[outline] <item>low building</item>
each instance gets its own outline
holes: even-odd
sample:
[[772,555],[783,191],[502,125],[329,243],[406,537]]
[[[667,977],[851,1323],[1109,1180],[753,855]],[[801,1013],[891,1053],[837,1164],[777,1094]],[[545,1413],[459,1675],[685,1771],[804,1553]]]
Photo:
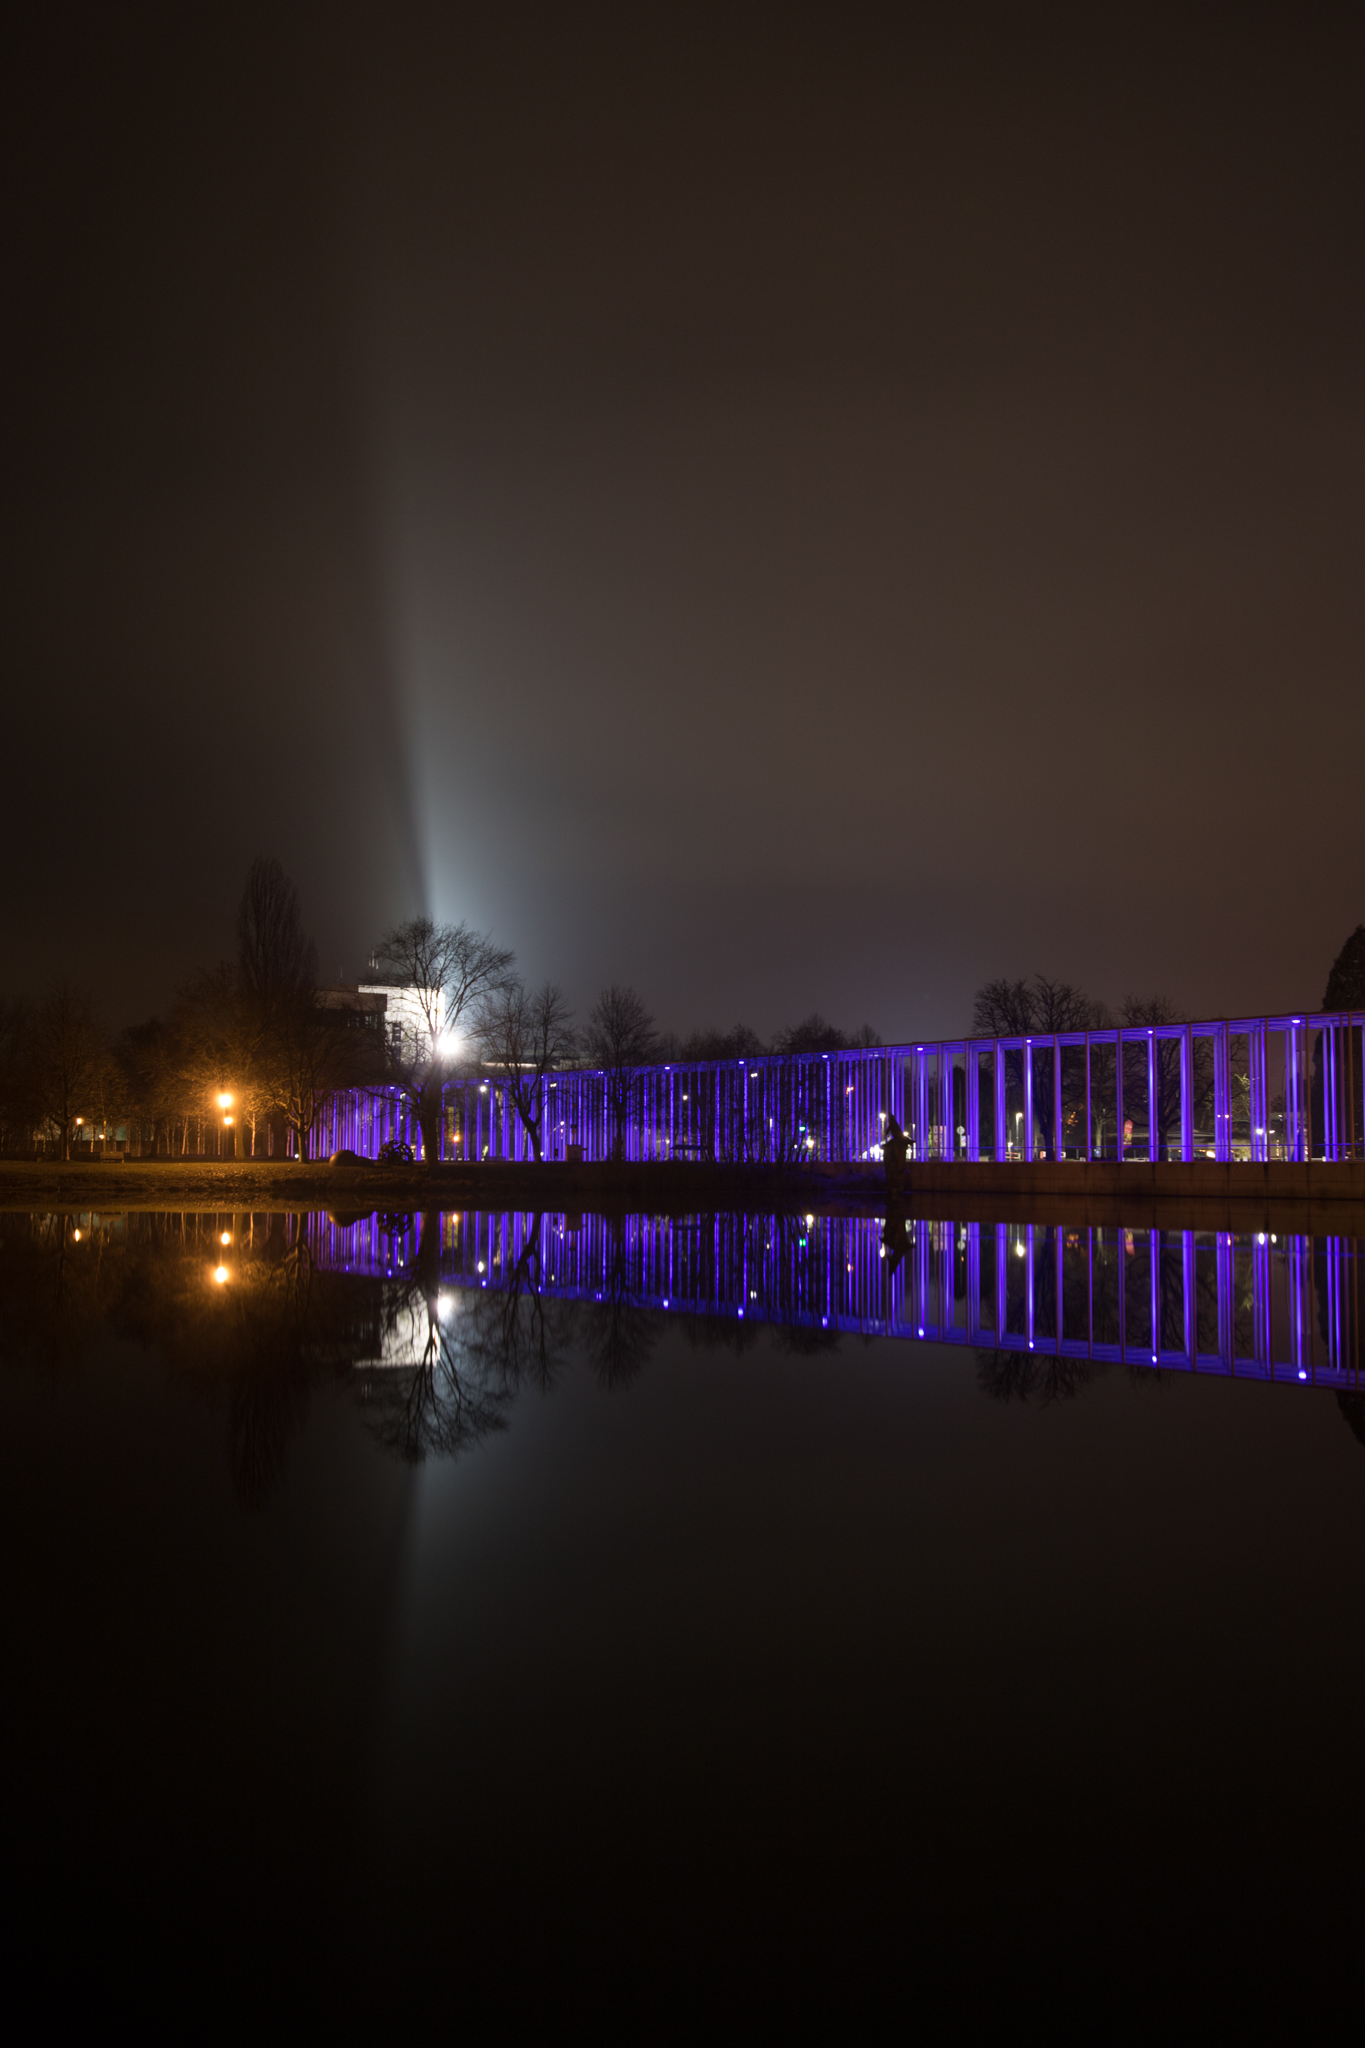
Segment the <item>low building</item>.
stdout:
[[339,1022],[349,1028],[382,1036],[385,1029],[387,1006],[387,992],[380,989],[353,987],[340,984],[317,988],[316,999],[318,1007],[336,1015]]
[[390,1050],[400,1058],[418,1056],[431,1049],[432,1034],[427,1005],[429,1000],[434,1009],[435,1035],[438,1043],[442,1035],[444,1012],[444,992],[437,990],[428,998],[427,993],[411,986],[362,984],[357,992],[362,997],[378,998],[383,1006],[383,1027]]

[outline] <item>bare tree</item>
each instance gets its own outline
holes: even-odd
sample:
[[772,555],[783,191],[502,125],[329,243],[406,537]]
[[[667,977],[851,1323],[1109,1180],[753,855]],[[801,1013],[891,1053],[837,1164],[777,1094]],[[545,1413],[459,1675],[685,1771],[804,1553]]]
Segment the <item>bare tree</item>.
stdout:
[[12,1001],[0,1001],[0,1152],[28,1151],[31,1146],[34,1120],[29,1055],[32,1043],[32,1016],[29,1004],[22,998]]
[[71,1133],[80,1117],[90,1112],[103,1087],[109,1055],[92,996],[61,979],[35,1014],[30,1044],[29,1069],[37,1114],[56,1130],[63,1160],[70,1158]]
[[975,994],[972,1025],[973,1035],[987,1037],[1042,1035],[1065,1031],[1103,1028],[1108,1022],[1108,1011],[1077,986],[1035,974],[1032,980],[1000,978],[983,985]]
[[140,1024],[126,1027],[115,1042],[115,1058],[120,1071],[122,1096],[128,1116],[139,1127],[150,1126],[153,1154],[163,1148],[170,1153],[172,1128],[180,1112],[181,1100],[176,1081],[179,1048],[173,1028],[160,1018],[153,1017]]
[[798,1023],[777,1032],[772,1049],[780,1054],[809,1054],[878,1047],[883,1042],[879,1033],[866,1022],[854,1032],[848,1033],[828,1023],[818,1011],[811,1013]]
[[624,1157],[628,1116],[637,1070],[653,1061],[659,1040],[655,1020],[634,990],[613,984],[604,989],[590,1013],[583,1046],[589,1063],[604,1073],[613,1158]]
[[204,972],[180,990],[173,1016],[180,1107],[187,1118],[206,1118],[228,1156],[247,1156],[251,1119],[271,1107],[272,1076],[281,1063],[291,1008],[312,999],[307,986],[291,990],[277,987],[269,997],[254,995],[241,972],[227,962]]
[[518,978],[487,994],[477,1009],[474,1028],[484,1059],[502,1078],[529,1139],[537,1162],[543,1157],[542,1130],[545,1102],[545,1082],[548,1074],[571,1059],[577,1050],[577,1037],[562,990],[548,982],[532,993]]
[[685,1063],[716,1063],[764,1054],[768,1050],[758,1034],[746,1025],[736,1024],[727,1033],[711,1027],[692,1031],[677,1048],[676,1058]]
[[381,940],[375,952],[375,971],[393,984],[411,991],[417,1022],[392,1034],[387,1051],[390,1070],[414,1106],[426,1159],[438,1157],[444,1083],[452,1066],[460,1024],[481,1002],[508,983],[515,955],[466,923],[439,924],[423,914],[392,928]]
[[[1075,985],[1036,974],[1031,980],[999,978],[979,987],[974,1000],[972,1032],[975,1036],[1002,1038],[1046,1038],[1055,1033],[1105,1028],[1109,1021],[1108,1009]],[[1033,1086],[1033,1108],[1044,1151],[1054,1156],[1063,1134],[1054,1130],[1055,1098],[1049,1069],[1040,1085]],[[1005,1052],[1007,1099],[1023,1103],[1025,1058],[1036,1054],[1024,1048]],[[1061,1096],[1064,1126],[1083,1104],[1077,1097],[1078,1077],[1068,1074],[1063,1061]],[[1003,1132],[996,1137],[997,1145],[1004,1143]]]
[[[1182,1068],[1182,1039],[1162,1038],[1153,1047],[1156,1088],[1155,1100],[1148,1104],[1149,1156],[1158,1158],[1168,1145],[1181,1146]],[[1211,1109],[1214,1082],[1212,1041],[1206,1036],[1193,1039],[1191,1067],[1191,1120],[1196,1126]],[[1162,995],[1140,998],[1129,995],[1121,1008],[1123,1026],[1150,1027],[1186,1023],[1190,1014]],[[1142,1046],[1129,1044],[1124,1047],[1124,1098],[1131,1103],[1145,1098],[1148,1088],[1147,1054]]]
[[238,971],[242,993],[247,1002],[268,1018],[274,1008],[303,990],[312,990],[316,983],[316,949],[303,930],[298,890],[277,858],[257,856],[249,870],[238,912]]
[[348,1033],[337,1013],[318,1007],[311,990],[301,990],[278,1008],[257,1085],[261,1098],[294,1134],[297,1157],[302,1161],[309,1157],[311,1136],[325,1098],[345,1083],[355,1053],[354,1034]]

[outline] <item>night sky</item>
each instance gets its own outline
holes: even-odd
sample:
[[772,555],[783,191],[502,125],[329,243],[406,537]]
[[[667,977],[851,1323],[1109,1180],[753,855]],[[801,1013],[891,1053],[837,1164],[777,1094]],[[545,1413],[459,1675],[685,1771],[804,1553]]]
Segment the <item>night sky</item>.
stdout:
[[981,979],[1042,969],[1114,1000],[1163,991],[1200,1017],[1315,1003],[1341,940],[1365,914],[1365,401],[1365,51],[1344,10],[1131,11],[405,8],[44,11],[8,55],[3,853],[5,995],[69,971],[100,990],[113,1023],[165,1005],[177,980],[232,949],[234,906],[251,856],[276,852],[299,881],[326,975],[358,975],[381,928],[418,908],[487,925],[584,1008],[607,978],[633,983],[669,1028],[745,1020],[765,1034],[811,1009],[897,1037],[964,1029]]

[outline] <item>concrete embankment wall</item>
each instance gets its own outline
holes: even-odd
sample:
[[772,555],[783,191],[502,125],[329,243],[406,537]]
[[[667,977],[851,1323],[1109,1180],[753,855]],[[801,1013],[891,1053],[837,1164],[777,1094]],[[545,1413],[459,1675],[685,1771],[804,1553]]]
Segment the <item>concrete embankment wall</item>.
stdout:
[[[862,1212],[886,1208],[886,1175],[876,1163],[834,1163],[797,1167],[715,1167],[694,1163],[511,1163],[379,1166],[352,1159],[333,1168],[322,1162],[206,1162],[6,1163],[0,1167],[0,1205],[29,1208],[41,1201],[64,1207],[194,1208],[313,1207],[350,1210],[420,1207],[652,1210],[673,1212],[769,1208]],[[1048,1161],[1010,1164],[938,1162],[908,1165],[904,1206],[912,1214],[965,1221],[1030,1222],[1365,1236],[1365,1163],[1253,1164]]]
[[[905,1194],[981,1198],[1079,1197],[1088,1200],[1253,1202],[1365,1202],[1365,1161],[1343,1163],[1093,1162],[971,1163],[946,1161],[908,1164],[905,1175]],[[883,1196],[887,1185],[884,1170],[876,1163],[834,1162],[789,1168],[617,1162],[539,1166],[494,1162],[474,1168],[446,1166],[432,1169],[435,1180],[458,1179],[460,1185],[519,1183],[615,1193],[691,1187],[853,1193]]]
[[[936,1162],[907,1166],[904,1204],[911,1213],[969,1221],[1032,1221],[1117,1226],[1365,1235],[1365,1164],[1082,1163],[1049,1161],[1011,1164]],[[610,1163],[580,1165],[445,1167],[433,1169],[433,1182],[448,1199],[590,1208],[598,1203],[641,1208],[807,1206],[813,1209],[886,1207],[884,1169],[872,1163],[828,1163],[796,1168]]]
[[[1049,1161],[1011,1164],[935,1162],[907,1166],[904,1205],[915,1213],[975,1221],[1068,1221],[1099,1226],[1118,1225],[1365,1234],[1365,1161],[1346,1164],[1094,1163]],[[512,1203],[524,1201],[588,1208],[597,1203],[659,1208],[744,1206],[884,1208],[886,1177],[879,1164],[835,1162],[794,1168],[608,1163],[433,1168],[433,1184],[454,1199]]]
[[906,1167],[906,1189],[957,1191],[974,1194],[1080,1195],[1104,1198],[1136,1196],[1143,1199],[1193,1198],[1218,1201],[1365,1201],[1365,1162],[1223,1163],[1208,1160],[1191,1162],[1043,1161],[1028,1163],[986,1163],[930,1162]]

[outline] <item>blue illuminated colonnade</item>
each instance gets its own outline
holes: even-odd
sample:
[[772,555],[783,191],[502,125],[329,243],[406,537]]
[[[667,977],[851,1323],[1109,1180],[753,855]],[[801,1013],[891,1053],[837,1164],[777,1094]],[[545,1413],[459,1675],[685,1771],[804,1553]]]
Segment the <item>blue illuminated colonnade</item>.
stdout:
[[[719,1164],[878,1160],[888,1112],[905,1128],[911,1160],[1332,1160],[1365,1157],[1365,1094],[1361,1079],[1362,1011],[1117,1028],[1009,1038],[925,1042],[820,1055],[760,1056],[720,1063],[655,1065],[616,1079],[596,1070],[561,1070],[543,1081],[540,1103],[543,1155],[547,1160],[701,1161]],[[452,1080],[446,1085],[442,1156],[476,1161],[526,1160],[534,1154],[505,1080],[490,1074]],[[320,1119],[324,1148],[374,1155],[386,1137],[417,1138],[397,1090],[369,1089],[338,1094]]]

